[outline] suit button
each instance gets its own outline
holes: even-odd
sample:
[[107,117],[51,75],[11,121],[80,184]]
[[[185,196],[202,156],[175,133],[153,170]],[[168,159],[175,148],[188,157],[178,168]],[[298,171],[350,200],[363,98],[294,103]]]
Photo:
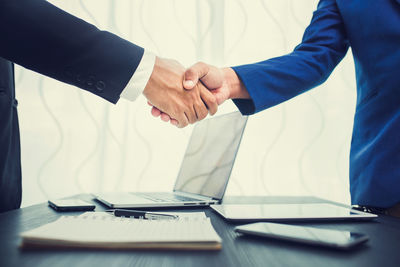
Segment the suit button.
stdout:
[[17,108],[16,107],[18,106],[18,102],[17,99],[14,99],[13,103],[13,107]]
[[5,88],[1,87],[0,88],[0,96],[5,95],[6,95]]
[[95,79],[95,77],[93,76],[89,76],[87,82],[86,80],[86,85],[90,87],[94,85]]
[[99,91],[103,91],[105,89],[106,85],[103,81],[98,81],[96,84],[96,89]]

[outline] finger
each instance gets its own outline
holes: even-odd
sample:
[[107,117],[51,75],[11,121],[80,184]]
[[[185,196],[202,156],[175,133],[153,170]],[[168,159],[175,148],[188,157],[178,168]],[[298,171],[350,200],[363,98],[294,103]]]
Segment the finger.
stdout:
[[217,111],[218,109],[218,105],[216,97],[209,91],[208,90],[204,88],[200,88],[200,96],[202,100],[206,106],[210,115],[214,115]]
[[161,117],[162,120],[167,122],[168,120],[169,122],[170,120],[171,124],[175,125],[175,126],[179,124],[177,120],[172,118],[168,114],[164,113],[163,114],[162,112]]
[[189,123],[188,117],[187,116],[185,112],[182,116],[179,116],[182,118],[178,119],[177,118],[178,123],[177,127],[179,128],[183,128],[187,126]]
[[170,121],[170,116],[169,115],[165,113],[161,113],[161,120],[166,122]]
[[197,121],[203,120],[208,115],[208,111],[206,106],[200,98],[199,101],[195,103],[194,108],[196,113],[197,119]]
[[185,113],[188,119],[188,122],[191,124],[195,123],[196,121],[197,123],[197,116],[195,111],[194,106],[192,106],[187,109]]
[[202,78],[208,74],[209,68],[208,64],[206,64],[202,62],[198,62],[189,68],[185,71],[183,85],[185,89],[189,90],[193,88],[198,82],[198,80]]
[[156,107],[152,107],[151,112],[151,114],[155,117],[159,117],[161,115],[161,111],[157,108]]
[[171,120],[171,116],[170,116],[166,113],[162,112],[161,115],[161,119],[166,122],[170,121]]
[[189,123],[188,117],[186,116],[185,111],[189,108],[182,103],[173,98],[170,102],[176,104],[172,105],[172,104],[167,107],[168,111],[167,111],[163,113],[168,114],[170,120],[173,118],[176,123],[178,128],[182,128],[188,125]]
[[173,119],[171,119],[170,122],[172,125],[177,126],[179,124],[177,120]]

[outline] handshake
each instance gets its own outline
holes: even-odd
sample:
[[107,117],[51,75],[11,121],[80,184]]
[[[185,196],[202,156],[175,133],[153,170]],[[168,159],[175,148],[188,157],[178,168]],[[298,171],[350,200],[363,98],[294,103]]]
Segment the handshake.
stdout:
[[246,98],[250,98],[247,91],[234,71],[230,68],[219,68],[200,62],[185,70],[181,64],[174,60],[156,57],[154,68],[149,80],[143,92],[149,103],[152,108],[151,112],[153,116],[160,117],[164,121],[181,128],[194,123],[203,119],[209,114],[213,115],[217,112],[218,106],[228,99]]

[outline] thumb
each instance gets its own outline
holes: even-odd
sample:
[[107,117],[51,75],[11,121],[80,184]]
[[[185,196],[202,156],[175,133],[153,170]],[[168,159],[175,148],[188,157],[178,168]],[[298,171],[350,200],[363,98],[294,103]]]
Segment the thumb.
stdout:
[[199,62],[186,70],[185,74],[184,89],[192,89],[197,83],[200,80],[205,87],[210,90],[216,89],[220,88],[223,84],[223,80],[224,78],[223,73],[221,69],[211,65],[201,62]]
[[186,70],[184,76],[183,87],[188,90],[192,89],[198,82],[200,78],[201,79],[207,75],[209,71],[209,65],[202,62],[198,62]]

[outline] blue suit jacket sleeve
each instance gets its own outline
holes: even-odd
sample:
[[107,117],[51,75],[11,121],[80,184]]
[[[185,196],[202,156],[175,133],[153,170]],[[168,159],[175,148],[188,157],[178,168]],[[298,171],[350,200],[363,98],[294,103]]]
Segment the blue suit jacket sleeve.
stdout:
[[338,10],[335,0],[321,0],[318,5],[317,9],[314,13],[311,23],[307,28],[303,37],[302,43],[295,48],[293,52],[287,55],[252,64],[233,67],[238,76],[244,84],[250,95],[251,100],[236,99],[234,102],[243,114],[251,114],[278,104],[304,92],[320,84],[326,80],[335,67],[345,55],[349,46],[341,16]]
[[0,0],[0,56],[27,68],[51,77],[63,82],[80,87],[102,97],[111,102],[116,103],[120,95],[136,69],[143,55],[143,49],[106,31],[102,31],[90,24],[65,12],[43,0]]

